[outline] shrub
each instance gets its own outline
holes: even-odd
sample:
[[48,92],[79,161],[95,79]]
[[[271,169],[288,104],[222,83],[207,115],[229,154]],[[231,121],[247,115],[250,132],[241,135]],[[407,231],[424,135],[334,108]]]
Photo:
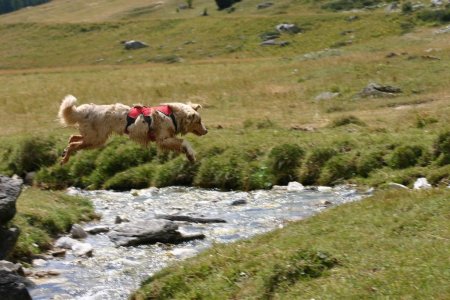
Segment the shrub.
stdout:
[[44,168],[37,172],[35,179],[36,184],[41,187],[54,190],[63,189],[68,187],[74,184],[73,178],[70,173],[68,167],[64,166],[60,166],[59,164],[48,168]]
[[111,178],[106,181],[103,186],[104,189],[110,189],[119,191],[123,191],[133,189],[139,189],[148,187],[152,176],[154,167],[150,164],[147,164],[135,167],[134,167],[116,174]]
[[92,185],[93,188],[98,188],[102,186],[104,182],[115,174],[131,167],[143,164],[150,161],[155,155],[155,148],[145,148],[137,144],[129,142],[122,143],[119,139],[108,146],[100,153],[95,162],[95,169],[86,180],[86,185]]
[[414,11],[413,6],[411,2],[406,2],[402,4],[401,9],[404,14],[408,14]]
[[27,172],[36,171],[44,166],[48,166],[54,163],[58,157],[54,140],[49,138],[47,139],[33,137],[29,137],[22,140],[16,145],[11,147],[7,153],[6,157],[7,163],[7,169],[12,173],[24,177]]
[[433,10],[425,10],[418,13],[417,17],[421,20],[425,22],[445,23],[450,22],[450,8],[443,8],[445,9]]
[[287,185],[291,181],[296,181],[298,176],[297,171],[301,164],[301,159],[304,155],[304,151],[301,147],[296,144],[283,144],[273,148],[269,155],[269,169],[273,176],[274,176],[275,184]]
[[215,0],[219,10],[222,10],[231,7],[234,3],[239,2],[241,1],[239,0]]
[[233,149],[226,151],[219,156],[203,159],[194,180],[195,184],[201,187],[208,188],[218,188],[227,190],[242,189],[243,185],[243,170],[246,169],[247,165],[243,154]]
[[70,171],[70,175],[72,178],[75,186],[85,188],[89,185],[88,180],[89,175],[97,168],[95,162],[98,156],[101,152],[101,150],[97,149],[98,150],[82,151],[77,154],[76,158],[69,161],[68,166]]
[[272,187],[274,182],[273,174],[271,174],[270,170],[267,166],[261,165],[257,162],[252,162],[248,167],[246,171],[246,178],[244,186],[245,190],[268,189]]
[[321,185],[333,185],[342,180],[352,178],[355,174],[357,170],[354,156],[347,154],[348,155],[343,154],[332,157],[328,160],[324,165],[319,177],[318,182]]
[[322,9],[326,9],[334,11],[348,10],[355,9],[359,9],[367,7],[373,6],[381,2],[381,0],[334,0],[322,5]]
[[300,182],[307,185],[311,185],[316,184],[320,175],[321,170],[324,164],[330,159],[337,154],[337,151],[331,148],[316,148],[312,152],[308,154],[300,170],[299,178]]
[[449,164],[450,164],[450,131],[447,131],[440,134],[439,135],[433,146],[434,150],[434,156],[438,165],[443,166]]
[[350,115],[351,116],[345,116],[337,119],[333,121],[331,126],[334,128],[337,127],[353,124],[360,126],[366,126],[366,124],[358,118],[354,116]]
[[381,168],[384,164],[384,158],[383,160],[384,153],[381,151],[374,151],[370,152],[361,154],[360,155],[356,162],[356,170],[357,174],[363,177],[368,177],[369,173],[376,169]]
[[158,187],[170,186],[175,185],[181,185],[186,186],[191,185],[194,179],[196,172],[198,168],[198,164],[193,164],[188,161],[184,156],[178,156],[178,157],[160,166],[154,177],[154,185]]
[[418,162],[420,157],[422,156],[423,150],[420,146],[410,145],[403,145],[394,149],[388,160],[388,164],[391,168],[396,169],[402,169],[407,168],[413,166]]

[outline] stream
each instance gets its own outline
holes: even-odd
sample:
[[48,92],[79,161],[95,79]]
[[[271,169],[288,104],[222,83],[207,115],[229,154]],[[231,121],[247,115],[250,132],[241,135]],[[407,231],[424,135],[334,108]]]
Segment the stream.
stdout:
[[81,299],[85,300],[104,299],[118,300],[127,298],[131,292],[137,289],[142,281],[167,265],[195,255],[209,247],[214,243],[228,243],[243,239],[278,228],[282,228],[287,222],[303,219],[333,206],[361,199],[366,196],[359,193],[351,186],[302,188],[295,185],[286,187],[276,187],[271,190],[260,190],[248,192],[234,191],[227,192],[187,187],[151,188],[126,192],[117,192],[101,190],[95,191],[86,191],[73,188],[68,189],[67,193],[71,195],[80,195],[90,199],[102,219],[81,226],[105,225],[114,228],[117,216],[133,221],[148,219],[161,214],[224,219],[227,223],[216,223],[204,224],[179,222],[179,231],[188,234],[203,233],[207,238],[174,245],[163,244],[143,245],[132,247],[117,247],[105,233],[90,235],[82,241],[93,245],[93,257],[76,257],[69,249],[64,257],[51,257],[32,268],[33,272],[51,270],[60,275],[33,279],[37,286],[28,290],[34,300],[46,299]]

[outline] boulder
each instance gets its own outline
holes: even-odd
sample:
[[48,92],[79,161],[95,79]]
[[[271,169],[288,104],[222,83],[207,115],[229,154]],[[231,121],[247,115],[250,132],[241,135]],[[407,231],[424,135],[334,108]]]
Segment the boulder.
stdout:
[[173,221],[182,221],[196,223],[226,223],[226,221],[222,219],[216,218],[210,218],[194,217],[182,215],[157,215],[156,218],[159,219],[163,219]]
[[96,234],[108,232],[110,230],[109,226],[105,225],[98,225],[94,226],[85,228],[85,231],[90,234]]
[[126,50],[132,50],[144,48],[148,47],[148,45],[142,41],[130,40],[131,41],[126,41],[123,43]]
[[73,245],[74,245],[79,242],[78,241],[69,237],[60,237],[55,243],[55,247],[66,249],[72,249]]
[[0,270],[9,272],[10,273],[17,274],[15,275],[25,276],[24,270],[21,264],[20,263],[16,263],[16,264],[5,260],[1,260],[0,263]]
[[265,2],[261,3],[257,5],[257,9],[264,9],[272,6],[274,4],[271,2]]
[[397,87],[386,85],[382,85],[375,83],[369,83],[359,94],[359,96],[364,97],[386,97],[393,96],[396,94],[402,93],[401,89]]
[[297,25],[293,24],[281,23],[283,24],[279,24],[276,26],[276,30],[280,32],[283,32],[292,34],[296,34],[301,32],[302,31]]
[[231,206],[234,206],[243,205],[247,204],[247,200],[243,199],[236,199],[238,200],[234,200],[231,204]]
[[262,42],[260,45],[263,46],[279,46],[283,47],[289,45],[289,42],[287,41],[277,41],[273,39],[269,40],[267,40]]
[[133,246],[143,244],[166,243],[175,244],[196,239],[202,239],[206,237],[202,234],[186,235],[181,234],[178,230],[178,225],[172,221],[160,219],[152,219],[148,220],[143,220],[131,223],[123,223],[115,227],[109,234],[110,239],[119,246]]
[[87,237],[87,234],[83,228],[78,224],[73,224],[70,232],[72,237],[72,238],[77,239],[83,239]]
[[0,175],[0,226],[5,225],[15,216],[16,210],[16,201],[20,194],[22,187],[23,182],[19,179],[15,179]]
[[26,278],[5,270],[0,270],[0,298],[3,300],[30,300],[32,299],[26,287],[30,282]]
[[287,191],[303,191],[305,189],[303,185],[301,183],[297,182],[293,181],[295,182],[289,182],[287,187]]
[[432,185],[428,183],[427,179],[425,177],[421,177],[416,180],[413,187],[415,189],[427,189],[432,188]]
[[84,256],[91,257],[93,254],[93,246],[88,243],[76,242],[72,247],[72,253],[76,256],[80,256],[78,257]]
[[19,227],[5,228],[0,227],[0,259],[5,259],[14,247],[16,243],[20,233]]

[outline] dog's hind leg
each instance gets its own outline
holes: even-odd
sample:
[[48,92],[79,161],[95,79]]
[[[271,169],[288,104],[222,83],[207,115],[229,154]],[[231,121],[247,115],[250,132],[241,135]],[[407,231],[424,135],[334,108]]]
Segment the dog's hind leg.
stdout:
[[77,142],[83,139],[83,136],[81,135],[71,135],[71,137],[69,139],[69,144],[73,142]]
[[60,164],[62,165],[68,162],[68,161],[70,157],[73,153],[82,149],[88,148],[92,146],[81,141],[77,141],[79,142],[75,142],[69,143],[68,147],[64,150],[63,156],[61,161]]

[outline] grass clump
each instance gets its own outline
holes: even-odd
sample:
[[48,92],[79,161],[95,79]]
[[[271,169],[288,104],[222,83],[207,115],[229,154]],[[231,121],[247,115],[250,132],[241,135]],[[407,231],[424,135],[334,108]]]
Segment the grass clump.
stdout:
[[101,187],[105,189],[110,189],[120,191],[124,191],[134,189],[139,189],[149,187],[151,179],[154,172],[154,167],[150,164],[144,164],[144,165],[133,167],[121,172],[117,173],[112,177],[107,180]]
[[23,177],[29,172],[37,171],[42,167],[51,165],[57,160],[57,152],[55,148],[55,142],[52,138],[30,137],[23,138],[14,144],[10,145],[4,149],[4,160],[2,164],[2,170],[5,174],[10,175],[16,174]]
[[434,155],[436,159],[437,164],[441,166],[445,165],[450,164],[450,131],[446,131],[438,135],[438,136],[433,146],[434,150]]
[[299,178],[302,183],[308,185],[312,185],[317,183],[323,166],[324,166],[327,161],[337,154],[337,151],[332,148],[320,148],[314,149],[307,155],[303,164],[300,170]]
[[340,154],[330,158],[324,165],[322,170],[318,179],[318,183],[321,185],[334,185],[338,183],[343,183],[347,179],[354,177],[357,171],[357,167],[354,155],[350,154]]
[[154,178],[153,182],[155,186],[160,187],[171,186],[175,185],[188,186],[192,184],[194,180],[195,175],[198,168],[198,164],[193,164],[189,162],[184,156],[179,156],[159,166]]
[[345,126],[350,124],[354,124],[360,126],[366,126],[366,124],[357,117],[355,116],[349,115],[351,116],[347,116],[341,117],[337,119],[332,122],[331,127],[335,128],[336,127]]
[[447,5],[447,7],[442,9],[434,10],[427,9],[419,12],[417,15],[418,19],[425,22],[440,23],[446,23],[450,22],[450,5]]
[[275,147],[270,151],[269,156],[269,169],[273,176],[275,184],[285,185],[292,181],[296,181],[298,176],[297,171],[301,164],[301,160],[303,157],[305,152],[299,145],[295,144],[283,144]]
[[96,217],[93,207],[89,200],[81,197],[69,196],[61,192],[44,191],[34,188],[26,188],[22,192],[17,202],[17,213],[15,217],[12,221],[12,224],[18,226],[21,230],[17,244],[11,255],[10,259],[27,261],[30,260],[32,255],[40,253],[50,248],[52,238],[58,234],[68,232],[73,224],[82,221],[87,221]]
[[340,11],[356,9],[360,9],[374,6],[382,2],[381,0],[333,0],[331,1],[326,2],[328,3],[322,5],[322,8],[325,9],[335,11]]
[[422,147],[415,145],[402,145],[395,148],[391,154],[387,162],[390,167],[394,169],[404,169],[413,166],[417,164],[424,151]]

